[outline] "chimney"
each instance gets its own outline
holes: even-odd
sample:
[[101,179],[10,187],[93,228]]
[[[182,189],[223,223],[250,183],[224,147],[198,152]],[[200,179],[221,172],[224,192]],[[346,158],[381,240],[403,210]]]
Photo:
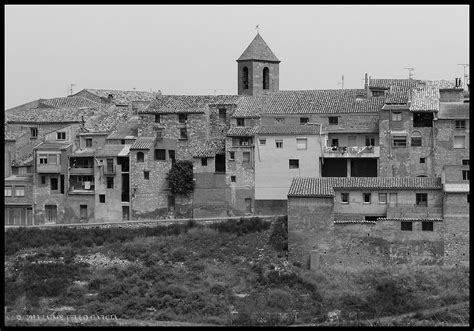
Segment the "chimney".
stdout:
[[368,86],[368,75],[369,74],[365,73],[365,79],[364,88],[367,92]]
[[108,94],[107,101],[110,102],[111,102],[113,98],[113,94]]

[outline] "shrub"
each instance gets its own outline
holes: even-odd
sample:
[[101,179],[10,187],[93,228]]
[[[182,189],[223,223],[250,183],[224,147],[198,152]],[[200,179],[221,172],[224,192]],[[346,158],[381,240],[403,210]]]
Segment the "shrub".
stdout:
[[244,234],[266,230],[270,227],[270,222],[265,221],[258,217],[253,217],[248,219],[244,218],[240,218],[239,220],[232,219],[222,222],[214,223],[210,225],[211,228],[216,229],[220,232],[224,232],[233,233],[239,235],[239,236]]
[[287,310],[291,305],[292,299],[291,295],[287,291],[280,289],[272,289],[268,292],[267,301],[268,306],[281,309],[283,310]]
[[276,221],[274,222],[269,240],[269,244],[273,247],[278,251],[288,251],[288,227],[287,216],[282,217],[278,217]]
[[173,262],[183,262],[185,261],[187,256],[187,250],[181,247],[177,247],[179,248],[174,249],[171,254],[171,258]]

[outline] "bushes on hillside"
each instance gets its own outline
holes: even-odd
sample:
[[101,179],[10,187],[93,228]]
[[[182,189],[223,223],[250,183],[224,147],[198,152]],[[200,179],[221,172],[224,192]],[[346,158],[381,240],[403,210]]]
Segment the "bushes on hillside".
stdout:
[[224,222],[214,223],[210,225],[210,227],[216,229],[220,232],[234,233],[240,236],[248,233],[261,231],[266,230],[270,227],[270,223],[258,217],[253,217],[248,219],[244,218],[240,218],[239,220],[230,219]]
[[278,251],[283,251],[288,252],[288,227],[287,216],[282,217],[278,217],[276,221],[274,222],[269,240],[269,244]]

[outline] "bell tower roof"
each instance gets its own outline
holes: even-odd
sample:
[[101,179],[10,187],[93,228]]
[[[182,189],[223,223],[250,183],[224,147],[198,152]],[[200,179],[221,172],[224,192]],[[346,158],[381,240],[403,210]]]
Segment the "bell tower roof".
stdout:
[[256,60],[260,61],[277,62],[277,63],[281,62],[275,55],[260,35],[258,32],[255,37],[246,49],[242,54],[237,60],[237,62],[241,61]]

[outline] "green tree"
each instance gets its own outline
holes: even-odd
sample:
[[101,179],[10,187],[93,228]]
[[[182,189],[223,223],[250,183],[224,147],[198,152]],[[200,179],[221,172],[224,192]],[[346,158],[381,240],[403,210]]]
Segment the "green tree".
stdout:
[[167,175],[168,189],[169,187],[170,192],[176,195],[182,195],[187,196],[192,193],[194,189],[193,170],[193,166],[191,161],[176,161],[172,167]]

